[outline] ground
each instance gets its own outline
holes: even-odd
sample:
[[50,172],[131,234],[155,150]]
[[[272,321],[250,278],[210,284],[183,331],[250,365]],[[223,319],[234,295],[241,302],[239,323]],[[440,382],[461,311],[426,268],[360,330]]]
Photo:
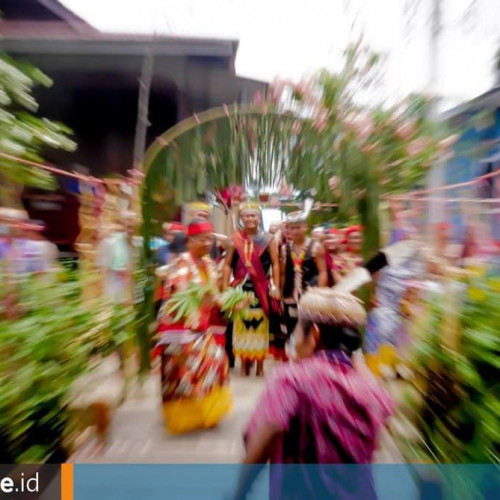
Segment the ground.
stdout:
[[[102,453],[96,455],[94,447],[90,443],[83,447],[74,458],[74,462],[111,463],[237,463],[241,460],[243,452],[242,439],[243,430],[265,384],[265,380],[253,377],[244,378],[232,373],[231,382],[234,400],[233,412],[219,424],[217,428],[181,436],[171,436],[166,432],[161,415],[159,375],[152,375],[146,382],[142,391],[133,391],[128,400],[119,407],[114,416],[112,431],[108,444]],[[397,448],[386,432],[382,437],[376,462],[392,463],[401,461]],[[106,385],[109,390],[120,383],[115,374],[106,377]]]

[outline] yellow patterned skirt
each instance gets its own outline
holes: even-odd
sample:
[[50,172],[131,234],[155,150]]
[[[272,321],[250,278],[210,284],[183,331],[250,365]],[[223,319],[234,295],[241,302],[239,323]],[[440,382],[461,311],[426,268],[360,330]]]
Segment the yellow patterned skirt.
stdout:
[[162,390],[163,414],[167,430],[174,435],[214,427],[232,409],[232,397],[229,385],[229,370],[227,357],[223,349],[216,343],[211,335],[202,335],[189,342],[181,343],[169,343],[167,333],[164,343],[160,345],[162,352]]
[[229,386],[220,386],[215,388],[205,396],[200,398],[194,397],[170,401],[163,404],[163,415],[167,431],[172,434],[183,434],[197,430],[213,428],[232,410],[232,395]]
[[246,319],[237,318],[234,323],[233,330],[233,350],[235,357],[240,358],[243,362],[258,361],[263,361],[268,356],[270,339],[269,328],[269,320],[262,309],[259,308],[249,309]]

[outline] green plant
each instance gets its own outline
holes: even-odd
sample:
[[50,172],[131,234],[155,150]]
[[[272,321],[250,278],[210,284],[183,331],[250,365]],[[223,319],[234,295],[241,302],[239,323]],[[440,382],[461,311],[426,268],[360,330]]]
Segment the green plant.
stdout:
[[451,313],[448,300],[444,297],[433,296],[427,305],[427,313],[421,320],[411,361],[417,376],[409,389],[417,394],[411,401],[417,434],[415,439],[402,441],[401,445],[407,460],[444,463],[500,463],[500,422],[497,415],[500,410],[500,337],[498,330],[500,319],[500,298],[497,289],[485,278],[477,278],[469,283],[467,296],[463,302],[456,333],[460,341],[457,349],[450,349],[443,335],[443,326]]
[[[338,217],[345,220],[358,216],[365,229],[363,255],[370,258],[380,245],[379,202],[385,194],[403,192],[415,186],[438,155],[451,147],[453,140],[438,140],[445,134],[428,117],[431,100],[423,96],[413,95],[392,107],[364,104],[359,98],[360,91],[372,89],[377,82],[380,58],[357,43],[347,49],[343,68],[336,75],[323,71],[311,79],[296,85],[278,81],[271,88],[269,101],[258,105],[235,106],[211,110],[183,122],[168,131],[148,149],[145,160],[147,174],[143,198],[143,220],[163,220],[157,209],[157,199],[176,205],[192,200],[208,192],[216,192],[229,186],[242,185],[255,191],[276,190],[284,181],[296,190],[313,195],[316,201],[338,203]],[[159,228],[148,221],[144,227],[145,241]]]
[[296,85],[277,83],[275,92],[280,111],[290,110],[297,116],[294,127],[295,139],[285,176],[290,184],[313,190],[318,200],[338,203],[339,218],[346,219],[358,216],[365,229],[363,253],[365,258],[371,257],[380,246],[379,202],[385,194],[408,191],[421,179],[438,154],[446,149],[452,141],[438,141],[443,132],[428,117],[431,100],[414,94],[391,108],[362,102],[362,93],[367,90],[376,90],[379,66],[379,56],[357,43],[346,49],[343,68],[335,75],[324,70],[311,79]]
[[173,324],[182,320],[188,328],[198,329],[201,319],[201,310],[203,301],[210,297],[214,297],[217,291],[211,283],[201,287],[200,283],[191,282],[185,289],[176,291],[167,301],[165,305],[165,312],[172,317]]
[[257,300],[253,292],[245,292],[240,284],[239,286],[229,288],[220,295],[218,301],[221,306],[221,310],[227,319],[234,321],[238,318],[242,318],[244,319],[247,317],[249,308],[257,304]]
[[26,276],[19,284],[19,304],[23,315],[15,320],[0,319],[0,428],[1,458],[3,463],[35,463],[64,460],[66,449],[65,437],[70,421],[68,394],[73,382],[89,369],[91,356],[102,341],[101,317],[87,309],[81,301],[81,283],[63,272],[40,276]]

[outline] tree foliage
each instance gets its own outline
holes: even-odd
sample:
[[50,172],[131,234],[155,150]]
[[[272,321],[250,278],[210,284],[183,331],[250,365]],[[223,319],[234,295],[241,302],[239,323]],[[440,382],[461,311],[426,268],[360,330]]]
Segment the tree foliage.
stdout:
[[[0,55],[0,152],[18,158],[38,162],[42,160],[41,155],[46,147],[61,148],[67,150],[75,150],[75,143],[69,138],[70,130],[63,125],[35,115],[38,105],[32,95],[33,88],[38,85],[51,86],[51,80],[39,70],[26,63],[16,61],[5,55]],[[23,185],[50,189],[55,186],[53,177],[43,170],[20,163],[14,159],[4,157],[0,157],[0,202],[8,204],[15,203],[16,193]]]

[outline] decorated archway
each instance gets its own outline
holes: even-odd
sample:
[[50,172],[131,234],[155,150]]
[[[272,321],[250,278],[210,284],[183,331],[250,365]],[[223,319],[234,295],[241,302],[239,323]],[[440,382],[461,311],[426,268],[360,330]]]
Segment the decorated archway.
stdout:
[[235,105],[216,108],[188,118],[159,136],[146,152],[144,162],[145,176],[142,200],[143,230],[145,241],[153,234],[158,232],[162,222],[175,215],[175,208],[186,202],[203,197],[209,197],[226,209],[231,209],[231,201],[225,197],[225,191],[239,187],[255,191],[265,188],[276,189],[284,179],[281,173],[285,169],[283,164],[289,154],[286,147],[286,142],[293,123],[293,117],[281,115],[274,106],[247,105],[243,106]]
[[311,79],[296,85],[286,82],[277,82],[271,86],[267,96],[260,96],[254,104],[225,106],[193,116],[175,126],[156,139],[146,153],[144,163],[145,175],[142,194],[144,248],[146,255],[150,254],[149,238],[160,231],[161,223],[173,215],[172,208],[200,197],[208,196],[229,208],[232,192],[243,189],[255,195],[267,190],[278,193],[281,185],[289,186],[295,200],[311,197],[333,208],[332,218],[339,216],[344,220],[356,218],[364,228],[363,256],[368,259],[378,250],[381,242],[381,201],[389,194],[401,194],[417,187],[428,169],[454,143],[451,139],[439,140],[447,131],[440,131],[436,124],[428,120],[430,101],[422,96],[411,96],[389,107],[380,105],[361,104],[355,97],[359,89],[370,87],[378,57],[357,44],[346,51],[344,68],[337,74],[321,72]]

